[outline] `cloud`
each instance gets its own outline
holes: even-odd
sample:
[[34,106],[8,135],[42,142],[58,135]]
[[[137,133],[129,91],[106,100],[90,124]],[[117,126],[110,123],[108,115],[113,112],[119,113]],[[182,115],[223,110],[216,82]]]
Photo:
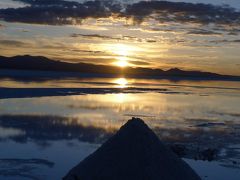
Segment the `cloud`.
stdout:
[[14,9],[10,8],[0,10],[0,16],[3,20],[11,22],[22,22],[26,23],[47,24],[53,25],[74,24],[80,24],[82,20],[90,17],[97,18],[110,17],[112,13],[119,10],[116,5],[112,4],[111,2],[105,1],[104,2],[98,1],[90,1],[83,3],[63,1],[64,0],[52,0],[48,1],[44,0],[20,0],[23,2],[30,4],[30,6],[21,8]]
[[218,32],[209,30],[201,29],[196,29],[192,30],[186,33],[190,35],[194,35],[209,36],[219,36],[224,34]]
[[130,63],[137,66],[149,66],[152,64],[150,63],[145,61],[135,60],[130,60],[129,63]]
[[148,39],[147,37],[146,42],[151,43],[156,43],[157,41],[153,39],[149,38]]
[[70,35],[70,37],[74,37],[74,38],[78,37],[91,38],[93,39],[108,40],[125,41],[131,41],[140,42],[144,42],[142,41],[153,43],[151,42],[156,42],[155,40],[149,39],[145,39],[147,40],[140,38],[138,38],[134,36],[120,35],[116,37],[106,35],[94,34],[88,34],[74,33]]
[[127,6],[124,16],[133,17],[136,22],[141,22],[147,17],[154,14],[155,16],[154,18],[162,22],[166,22],[193,23],[207,24],[211,23],[224,24],[236,24],[240,22],[240,12],[239,12],[232,8],[227,6],[216,6],[208,4],[197,3],[197,4],[181,2],[156,1],[141,1],[141,2],[130,5]]
[[240,12],[228,6],[216,6],[208,4],[198,3],[173,2],[163,1],[142,1],[125,6],[113,0],[98,1],[98,0],[81,3],[71,1],[57,0],[18,0],[28,4],[31,6],[14,9],[4,9],[0,10],[0,16],[3,20],[11,22],[18,22],[44,24],[58,25],[71,24],[81,24],[82,20],[88,18],[103,18],[112,16],[113,14],[117,17],[133,18],[134,23],[141,23],[147,18],[151,17],[161,22],[195,23],[199,23],[204,25],[212,23],[217,24],[238,25],[240,22]]
[[25,42],[14,40],[0,40],[0,45],[6,46],[10,46],[14,47],[12,46],[17,47],[29,47],[32,45],[30,44]]
[[113,37],[104,35],[94,34],[78,34],[75,33],[70,35],[72,37],[82,37],[91,38],[98,39],[113,40],[122,40],[122,38],[118,37]]
[[213,31],[222,32],[227,31],[227,34],[232,36],[236,36],[240,34],[240,26],[238,25],[234,26],[224,25],[217,25],[213,28],[212,29]]
[[97,54],[106,53],[104,51],[100,51],[86,50],[77,49],[73,49],[70,51],[77,52],[88,53],[93,54]]
[[240,43],[240,39],[231,40],[223,39],[221,40],[217,40],[209,41],[210,43],[214,43],[218,44],[219,43]]
[[234,30],[230,30],[228,34],[229,35],[236,36],[240,34],[240,30],[238,29]]

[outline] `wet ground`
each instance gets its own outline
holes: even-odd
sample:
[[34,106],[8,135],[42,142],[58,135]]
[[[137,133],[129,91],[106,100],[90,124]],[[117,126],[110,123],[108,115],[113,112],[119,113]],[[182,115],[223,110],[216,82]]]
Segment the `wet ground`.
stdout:
[[133,116],[142,118],[154,131],[162,141],[180,157],[185,158],[188,163],[205,179],[213,180],[231,177],[231,180],[239,179],[240,175],[240,118],[239,110],[240,104],[240,89],[237,85],[224,87],[216,82],[212,86],[208,84],[199,86],[195,84],[182,85],[178,83],[167,84],[162,82],[151,86],[138,87],[135,82],[131,87],[124,85],[117,87],[110,85],[106,87],[70,88],[56,86],[55,88],[51,87],[40,88],[32,87],[18,89],[11,87],[0,88],[0,179],[61,179],[69,170],[97,148],[117,131],[120,126]]

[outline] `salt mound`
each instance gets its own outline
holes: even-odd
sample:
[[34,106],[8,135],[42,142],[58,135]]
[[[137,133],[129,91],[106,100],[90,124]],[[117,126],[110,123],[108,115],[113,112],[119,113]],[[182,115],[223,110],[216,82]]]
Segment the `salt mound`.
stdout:
[[64,179],[67,180],[140,180],[200,180],[200,178],[184,161],[179,158],[161,142],[152,130],[140,119],[136,118],[133,118],[121,127],[119,131],[97,150],[69,172]]

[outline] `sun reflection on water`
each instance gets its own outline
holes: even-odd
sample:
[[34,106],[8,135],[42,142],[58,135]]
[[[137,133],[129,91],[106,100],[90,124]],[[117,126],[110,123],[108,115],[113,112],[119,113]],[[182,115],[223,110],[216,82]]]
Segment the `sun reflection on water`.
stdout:
[[116,84],[118,88],[126,88],[128,84],[128,82],[126,78],[120,78],[116,79],[112,82]]

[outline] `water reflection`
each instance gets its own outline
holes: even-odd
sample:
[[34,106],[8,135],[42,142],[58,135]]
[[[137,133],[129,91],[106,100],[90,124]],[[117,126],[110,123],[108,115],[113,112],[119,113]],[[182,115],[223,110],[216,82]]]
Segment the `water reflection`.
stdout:
[[8,138],[20,136],[25,134],[25,132],[19,129],[11,128],[4,128],[0,126],[0,139],[6,139]]
[[[113,124],[108,126],[102,126],[95,122],[90,120],[86,123],[80,119],[76,118],[62,117],[42,115],[5,115],[0,117],[0,123],[2,131],[10,130],[14,130],[14,133],[9,133],[0,137],[0,141],[5,141],[7,138],[19,143],[27,143],[32,141],[43,147],[51,146],[50,142],[62,140],[77,140],[85,142],[100,144],[102,143],[114,134],[121,125],[119,122],[105,122]],[[190,146],[194,144],[203,147],[210,146],[208,142],[214,142],[212,145],[223,146],[227,143],[237,143],[240,137],[236,135],[240,130],[240,125],[233,122],[223,123],[212,123],[208,120],[199,121],[188,122],[193,125],[184,127],[179,126],[174,128],[169,124],[169,126],[153,126],[150,121],[145,121],[150,125],[161,139],[167,142],[180,143],[187,142]]]
[[[221,113],[234,114],[239,114],[239,97],[237,96],[232,97],[225,94],[206,96],[201,96],[197,94],[188,95],[182,94],[167,94],[151,92],[152,93],[143,93],[139,94],[133,93],[123,93],[101,94],[87,94],[74,96],[58,97],[59,98],[51,97],[34,98],[14,99],[4,99],[0,100],[0,114],[13,114],[17,115],[22,114],[34,114],[75,117],[82,118],[83,120],[88,119],[92,119],[95,121],[118,121],[127,118],[122,115],[129,114],[150,116],[154,116],[158,123],[168,119],[180,121],[184,121],[185,118],[208,119],[223,121],[230,118],[221,114]],[[237,117],[233,117],[233,120],[237,120]]]
[[[0,159],[0,179],[2,175],[3,179],[9,179],[6,177],[10,177],[10,179],[38,179],[41,177],[40,172],[44,169],[49,169],[51,170],[54,166],[54,162],[49,161],[44,159],[26,159],[16,158],[13,158],[9,159]],[[37,172],[36,171],[37,168],[39,172]],[[4,167],[3,169],[1,168]]]
[[115,100],[116,98],[116,102],[122,103],[126,102],[127,99],[126,94],[121,93],[119,94],[114,95],[116,96]]
[[87,125],[83,123],[85,122],[81,122],[76,118],[72,118],[52,116],[28,115],[5,115],[0,117],[0,129],[7,133],[4,134],[4,136],[0,136],[0,140],[10,139],[16,142],[22,143],[26,143],[33,140],[36,143],[41,146],[48,146],[52,145],[46,142],[61,140],[69,140],[78,139],[79,141],[93,143],[101,143],[110,137],[110,136],[117,130],[109,127],[107,129],[96,127],[92,124],[93,125]]
[[124,82],[120,80],[120,86],[123,82],[123,84],[133,87],[138,88],[161,88],[165,87],[168,88],[170,87],[179,89],[186,88],[194,88],[200,90],[206,88],[213,88],[214,90],[219,89],[233,89],[240,90],[240,83],[236,81],[235,82],[227,81],[204,81],[178,80],[154,79],[142,79],[138,78],[138,79],[122,77],[116,78],[110,78],[104,77],[100,78],[88,77],[79,77],[65,76],[57,73],[53,73],[49,75],[44,72],[39,72],[34,74],[34,72],[28,73],[28,71],[11,71],[4,73],[5,70],[1,70],[0,75],[1,84],[0,87],[23,88],[43,88],[41,87],[47,88],[51,88],[55,87],[62,88],[85,88],[83,87],[92,88],[111,88],[116,87],[116,84],[119,85],[118,81],[121,79],[124,79]]
[[[132,116],[141,117],[153,128],[174,129],[186,129],[186,134],[189,129],[200,128],[206,130],[215,128],[224,130],[230,124],[234,124],[236,129],[238,127],[239,109],[239,97],[233,97],[225,95],[206,96],[177,94],[162,94],[153,92],[151,93],[140,93],[142,94],[128,93],[98,94],[88,94],[75,96],[57,97],[28,98],[20,99],[6,99],[0,100],[0,114],[1,115],[0,127],[7,128],[3,132],[13,136],[18,133],[25,133],[25,128],[22,132],[22,126],[19,130],[19,125],[15,127],[13,126],[18,121],[24,127],[26,123],[30,125],[29,130],[37,123],[36,127],[43,127],[41,136],[52,129],[52,133],[63,133],[67,134],[75,133],[74,126],[80,132],[84,132],[83,128],[93,127],[95,129],[103,129],[105,134],[119,128],[125,122]],[[97,133],[92,135],[98,137],[103,131]],[[17,121],[12,121],[17,117]],[[70,128],[66,131],[66,127]],[[14,116],[9,118],[9,115]],[[65,130],[61,129],[63,126]],[[32,117],[34,115],[37,117]],[[13,125],[8,125],[12,123]]]
[[122,88],[128,87],[127,86],[128,82],[126,78],[119,78],[113,81],[115,82],[113,83],[117,84],[117,87]]
[[[12,177],[14,173],[19,176],[23,172],[30,177],[41,179],[60,179],[71,168],[87,155],[97,148],[102,143],[112,136],[120,126],[133,116],[142,117],[146,122],[164,142],[170,145],[177,143],[183,144],[188,150],[187,158],[194,158],[195,154],[199,149],[212,148],[226,148],[225,158],[229,159],[234,158],[240,160],[240,153],[235,150],[227,147],[232,144],[238,144],[240,138],[239,107],[240,97],[227,90],[221,90],[221,93],[211,92],[205,89],[201,90],[206,96],[194,92],[191,94],[186,95],[182,89],[178,88],[178,93],[170,93],[168,90],[136,89],[142,93],[129,92],[134,90],[126,88],[117,88],[117,90],[107,89],[100,90],[92,89],[82,90],[82,95],[74,95],[54,97],[56,90],[51,91],[52,97],[12,99],[0,99],[0,156],[4,157],[2,162],[0,158],[0,180],[6,168],[10,169],[11,174],[6,175]],[[28,164],[28,168],[35,167],[36,171],[24,171],[21,167],[26,167],[24,163],[29,162],[34,158],[40,159],[36,163],[42,162],[46,159],[55,166],[48,167],[42,164]],[[8,164],[10,162],[17,162],[17,168],[11,164],[11,168]],[[27,94],[33,90],[27,89]],[[52,90],[46,89],[48,93]],[[47,176],[40,176],[47,173]],[[62,88],[57,90],[62,92]],[[68,156],[67,160],[64,155]],[[41,171],[41,175],[37,174]]]

